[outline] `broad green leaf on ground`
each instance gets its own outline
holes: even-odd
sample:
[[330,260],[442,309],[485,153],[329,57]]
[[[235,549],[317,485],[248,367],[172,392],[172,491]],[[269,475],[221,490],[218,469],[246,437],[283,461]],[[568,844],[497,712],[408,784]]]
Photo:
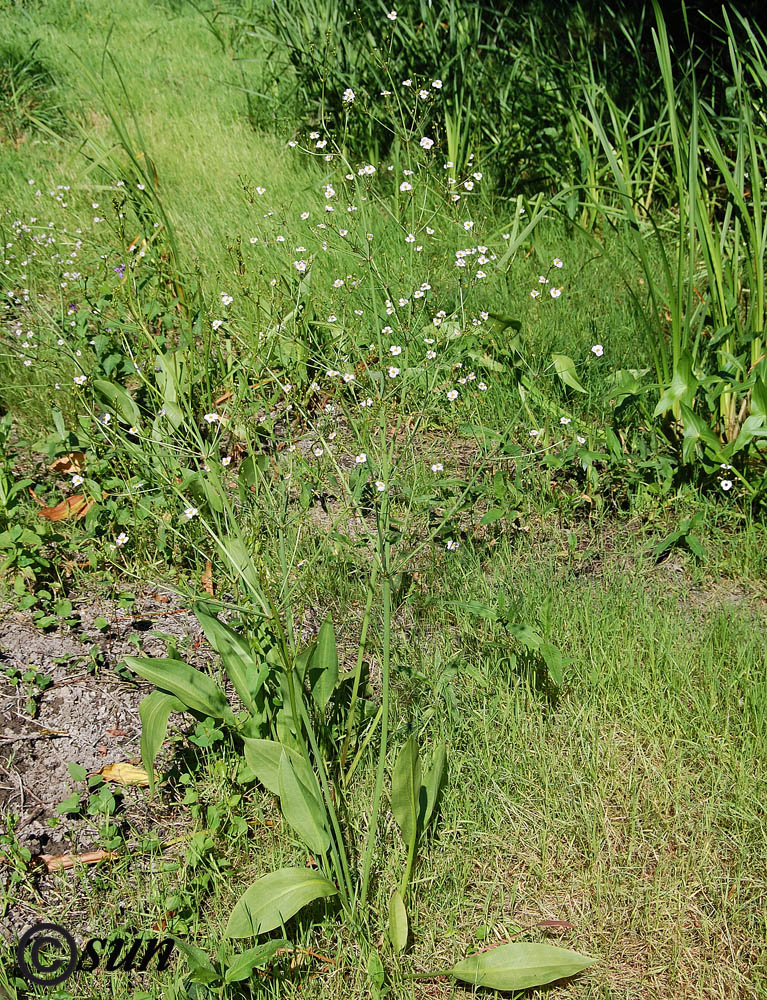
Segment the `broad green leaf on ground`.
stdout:
[[408,920],[407,913],[403,899],[399,890],[395,890],[391,897],[389,904],[389,921],[388,934],[395,952],[399,953],[405,950],[408,937]]
[[232,912],[224,932],[225,937],[236,938],[250,937],[270,932],[288,921],[305,906],[317,899],[335,895],[338,891],[335,885],[319,873],[307,868],[285,868],[263,876],[251,885],[239,899]]
[[690,403],[695,393],[698,383],[692,371],[691,359],[687,355],[683,355],[680,359],[676,369],[673,374],[670,386],[665,390],[654,411],[653,416],[655,417],[663,415],[675,405],[680,400]]
[[593,964],[595,960],[574,952],[549,945],[519,942],[508,944],[469,957],[456,965],[450,972],[453,976],[475,986],[483,986],[499,990],[516,991],[544,985],[577,974]]
[[152,658],[126,657],[124,661],[129,668],[159,688],[176,696],[187,708],[211,717],[222,719],[232,711],[224,694],[211,678],[180,660],[165,658]]
[[445,744],[441,743],[435,752],[431,768],[427,774],[423,786],[426,795],[420,795],[423,802],[423,815],[421,819],[422,829],[426,829],[435,815],[445,770],[446,756],[446,749]]
[[125,422],[132,426],[140,425],[141,419],[139,410],[134,400],[126,390],[117,384],[101,379],[96,379],[93,383],[94,388],[100,396],[108,402],[116,414]]
[[278,784],[281,810],[286,820],[314,854],[325,854],[330,847],[330,836],[327,826],[325,811],[316,780],[312,774],[314,788],[306,787],[299,778],[291,763],[287,753],[283,751],[278,770]]
[[262,968],[275,957],[280,950],[291,947],[291,943],[285,939],[275,939],[237,955],[233,956],[228,962],[224,978],[226,983],[242,981],[250,977],[254,969]]

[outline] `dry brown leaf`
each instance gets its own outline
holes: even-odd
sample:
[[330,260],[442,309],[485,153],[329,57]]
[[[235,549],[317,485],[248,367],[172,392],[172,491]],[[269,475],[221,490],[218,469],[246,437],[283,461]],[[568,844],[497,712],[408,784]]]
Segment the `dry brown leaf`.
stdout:
[[233,394],[231,390],[228,390],[221,395],[213,402],[217,406],[231,399]]
[[49,872],[71,868],[78,864],[94,864],[102,860],[115,858],[118,856],[117,852],[100,850],[83,853],[79,855],[68,854],[58,855],[41,854],[36,860],[45,864]]
[[79,520],[84,517],[94,504],[93,499],[89,500],[83,495],[75,495],[67,498],[54,507],[44,507],[39,512],[39,516],[55,522],[74,517]]
[[[144,768],[134,766],[128,762],[118,762],[118,763],[107,765],[98,772],[105,780],[121,784],[127,786],[149,786],[149,780],[148,774]],[[155,780],[159,780],[159,777],[155,771]]]
[[212,597],[214,593],[212,573],[212,564],[211,560],[207,560],[204,570],[201,577],[201,584],[206,593]]
[[48,466],[49,470],[62,475],[80,474],[84,468],[85,464],[85,454],[79,450],[57,458]]

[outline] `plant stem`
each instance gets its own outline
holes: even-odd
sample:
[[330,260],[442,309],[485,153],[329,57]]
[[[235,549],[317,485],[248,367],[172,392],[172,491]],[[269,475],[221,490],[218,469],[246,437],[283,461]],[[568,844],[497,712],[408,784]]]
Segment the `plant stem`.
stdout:
[[[374,561],[370,576],[365,609],[359,643],[357,659],[350,704],[348,714],[346,733],[340,757],[340,769],[343,774],[355,717],[364,652],[378,569],[377,563]],[[349,774],[344,779],[344,784],[348,785]]]

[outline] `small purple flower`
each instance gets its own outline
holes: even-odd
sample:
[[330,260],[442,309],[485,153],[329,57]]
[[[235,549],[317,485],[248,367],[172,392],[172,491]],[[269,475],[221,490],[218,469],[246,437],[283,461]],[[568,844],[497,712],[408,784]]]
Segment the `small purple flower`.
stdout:
[[77,312],[79,308],[77,304],[73,302],[68,304],[68,314],[72,314]]
[[125,264],[121,264],[113,268],[115,274],[117,274],[120,278],[124,277],[125,272],[126,268]]

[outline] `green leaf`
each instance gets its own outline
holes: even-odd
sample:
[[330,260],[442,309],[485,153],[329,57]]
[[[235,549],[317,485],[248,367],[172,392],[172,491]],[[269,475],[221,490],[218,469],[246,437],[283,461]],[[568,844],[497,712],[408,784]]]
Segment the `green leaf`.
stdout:
[[321,626],[317,640],[308,660],[308,675],[313,697],[320,710],[324,710],[332,695],[338,679],[338,660],[335,636],[331,615],[329,614]]
[[561,686],[563,679],[563,659],[559,650],[551,644],[544,642],[541,646],[539,652],[545,663],[550,676],[553,681],[556,685]]
[[81,765],[75,762],[68,762],[67,768],[71,776],[74,781],[82,781],[86,779],[87,775],[87,769]]
[[539,651],[544,643],[544,641],[540,634],[526,624],[509,624],[508,629],[512,636],[523,645],[534,651]]
[[96,379],[93,384],[98,394],[110,404],[115,413],[131,426],[140,424],[140,412],[134,400],[125,389],[118,385],[103,379]]
[[593,964],[595,960],[574,952],[544,944],[510,943],[470,957],[456,965],[450,972],[453,976],[474,986],[482,986],[500,990],[523,990],[547,984],[576,974]]
[[704,419],[686,405],[680,404],[681,413],[684,429],[682,445],[682,454],[684,462],[692,462],[695,458],[696,445],[699,441],[705,444],[718,458],[722,449],[722,444],[710,428]]
[[227,699],[219,687],[206,675],[180,660],[165,658],[150,658],[126,657],[124,661],[129,668],[164,691],[173,694],[189,709],[220,720],[231,712]]
[[246,640],[227,625],[221,622],[215,617],[197,609],[195,614],[209,643],[221,657],[224,668],[244,706],[254,715],[260,714],[255,700],[263,685],[268,669],[265,665],[261,667],[254,657]]
[[565,385],[579,392],[585,393],[586,391],[576,376],[576,369],[573,360],[568,356],[557,354],[552,354],[552,360],[557,374]]
[[396,953],[403,952],[407,944],[408,934],[408,920],[407,913],[403,899],[399,890],[395,890],[391,897],[389,904],[389,923],[388,932],[390,940]]
[[154,761],[166,735],[169,716],[173,711],[183,712],[185,708],[184,704],[173,695],[160,690],[155,690],[142,700],[139,706],[139,713],[142,725],[140,745],[142,762],[149,779],[150,790],[154,791],[155,784],[154,777]]
[[330,836],[327,826],[326,815],[316,777],[312,774],[313,786],[307,787],[298,776],[287,753],[283,750],[278,771],[278,785],[281,809],[286,821],[291,825],[311,851],[317,854],[326,854],[330,845]]
[[232,957],[227,966],[225,974],[225,982],[229,983],[242,981],[250,977],[254,969],[262,968],[272,960],[280,950],[292,946],[287,939],[274,939]]
[[421,828],[425,830],[435,815],[444,776],[446,760],[446,749],[445,744],[441,743],[435,752],[432,764],[422,787],[426,794],[419,796],[423,804],[423,815],[421,819]]
[[174,935],[172,937],[175,944],[188,958],[190,970],[196,982],[211,983],[219,979],[218,973],[205,951]]
[[421,766],[418,748],[415,736],[411,734],[400,752],[392,773],[392,791],[391,798],[392,812],[401,831],[405,845],[409,847],[417,832],[421,783]]
[[304,907],[314,900],[335,895],[338,891],[335,885],[319,873],[307,868],[286,868],[265,875],[252,884],[239,899],[230,916],[224,932],[225,937],[236,938],[256,936],[273,930],[285,923]]
[[684,399],[687,403],[691,402],[698,384],[697,380],[693,374],[691,361],[688,355],[683,355],[679,360],[677,367],[673,374],[671,383],[662,396],[654,411],[653,416],[656,417],[664,414],[673,407],[675,403]]
[[294,769],[305,786],[312,787],[312,783],[316,783],[316,777],[306,761],[299,753],[279,742],[265,739],[243,738],[245,760],[258,779],[272,794],[279,795],[279,767],[283,752],[287,754]]

